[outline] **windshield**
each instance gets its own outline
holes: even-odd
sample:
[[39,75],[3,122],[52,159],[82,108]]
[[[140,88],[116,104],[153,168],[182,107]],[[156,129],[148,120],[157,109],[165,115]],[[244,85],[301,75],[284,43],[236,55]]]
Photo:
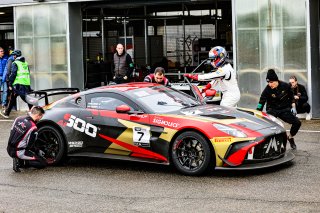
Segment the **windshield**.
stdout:
[[153,113],[168,113],[176,111],[181,109],[198,105],[202,104],[192,97],[182,92],[174,90],[170,88],[163,86],[156,86],[154,87],[144,88],[126,91],[127,94],[140,104],[146,108]]

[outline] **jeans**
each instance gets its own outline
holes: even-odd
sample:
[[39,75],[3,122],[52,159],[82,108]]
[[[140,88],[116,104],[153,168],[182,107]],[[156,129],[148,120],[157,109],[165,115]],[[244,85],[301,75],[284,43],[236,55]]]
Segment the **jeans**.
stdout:
[[1,98],[1,104],[2,106],[6,106],[7,104],[7,95],[8,91],[7,84],[6,82],[2,82],[2,78],[0,78],[0,87],[2,91]]

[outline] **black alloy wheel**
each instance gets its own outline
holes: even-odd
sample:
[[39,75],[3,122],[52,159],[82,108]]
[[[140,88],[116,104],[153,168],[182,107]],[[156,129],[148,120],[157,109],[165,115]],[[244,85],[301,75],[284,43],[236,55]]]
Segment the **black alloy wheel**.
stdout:
[[173,143],[171,153],[172,161],[175,166],[177,170],[186,175],[200,175],[204,173],[208,168],[210,164],[212,156],[209,145],[205,138],[203,136],[196,132],[191,131],[187,131],[179,135]]
[[48,165],[57,165],[61,163],[62,163],[65,153],[65,144],[60,132],[55,128],[51,126],[43,126],[39,128],[37,141],[35,143],[35,147],[40,150],[44,152],[45,154],[44,156],[47,160]]

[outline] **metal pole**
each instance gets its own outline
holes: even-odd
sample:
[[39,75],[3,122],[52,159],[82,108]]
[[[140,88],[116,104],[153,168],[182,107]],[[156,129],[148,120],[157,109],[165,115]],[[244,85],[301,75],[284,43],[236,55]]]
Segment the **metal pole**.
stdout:
[[184,68],[186,65],[186,56],[185,51],[186,53],[185,44],[185,36],[186,38],[185,33],[185,27],[184,12],[184,4],[182,4],[182,13],[183,11],[182,15],[183,13],[182,17],[184,18],[182,18],[183,34],[183,58]]
[[200,18],[200,24],[199,22],[200,28],[200,38],[202,38],[202,20]]
[[167,59],[167,31],[166,18],[164,21],[164,29],[165,43],[165,56]]
[[[146,17],[144,20],[144,26],[145,30],[144,35],[145,33],[145,60],[146,64],[149,64],[148,49],[148,28],[147,23],[147,19]],[[147,9],[145,5],[144,7],[144,12],[145,18],[147,15]]]
[[105,40],[104,25],[104,19],[103,8],[101,8],[101,29],[102,45],[102,56],[104,61],[106,57],[105,56]]
[[215,37],[217,40],[218,36],[218,0],[215,0]]
[[127,42],[126,38],[127,40],[126,29],[126,19],[124,16],[124,50],[127,51],[126,47],[127,49]]

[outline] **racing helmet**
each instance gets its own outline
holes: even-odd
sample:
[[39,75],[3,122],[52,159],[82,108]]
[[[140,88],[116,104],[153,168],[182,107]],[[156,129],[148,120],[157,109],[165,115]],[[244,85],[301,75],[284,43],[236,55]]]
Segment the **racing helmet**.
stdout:
[[17,55],[15,56],[20,57],[22,54],[20,50],[16,49],[10,54],[13,55]]
[[228,57],[228,53],[224,48],[220,46],[217,46],[213,48],[209,51],[209,58],[211,61],[212,66],[215,68],[217,68],[223,65]]

